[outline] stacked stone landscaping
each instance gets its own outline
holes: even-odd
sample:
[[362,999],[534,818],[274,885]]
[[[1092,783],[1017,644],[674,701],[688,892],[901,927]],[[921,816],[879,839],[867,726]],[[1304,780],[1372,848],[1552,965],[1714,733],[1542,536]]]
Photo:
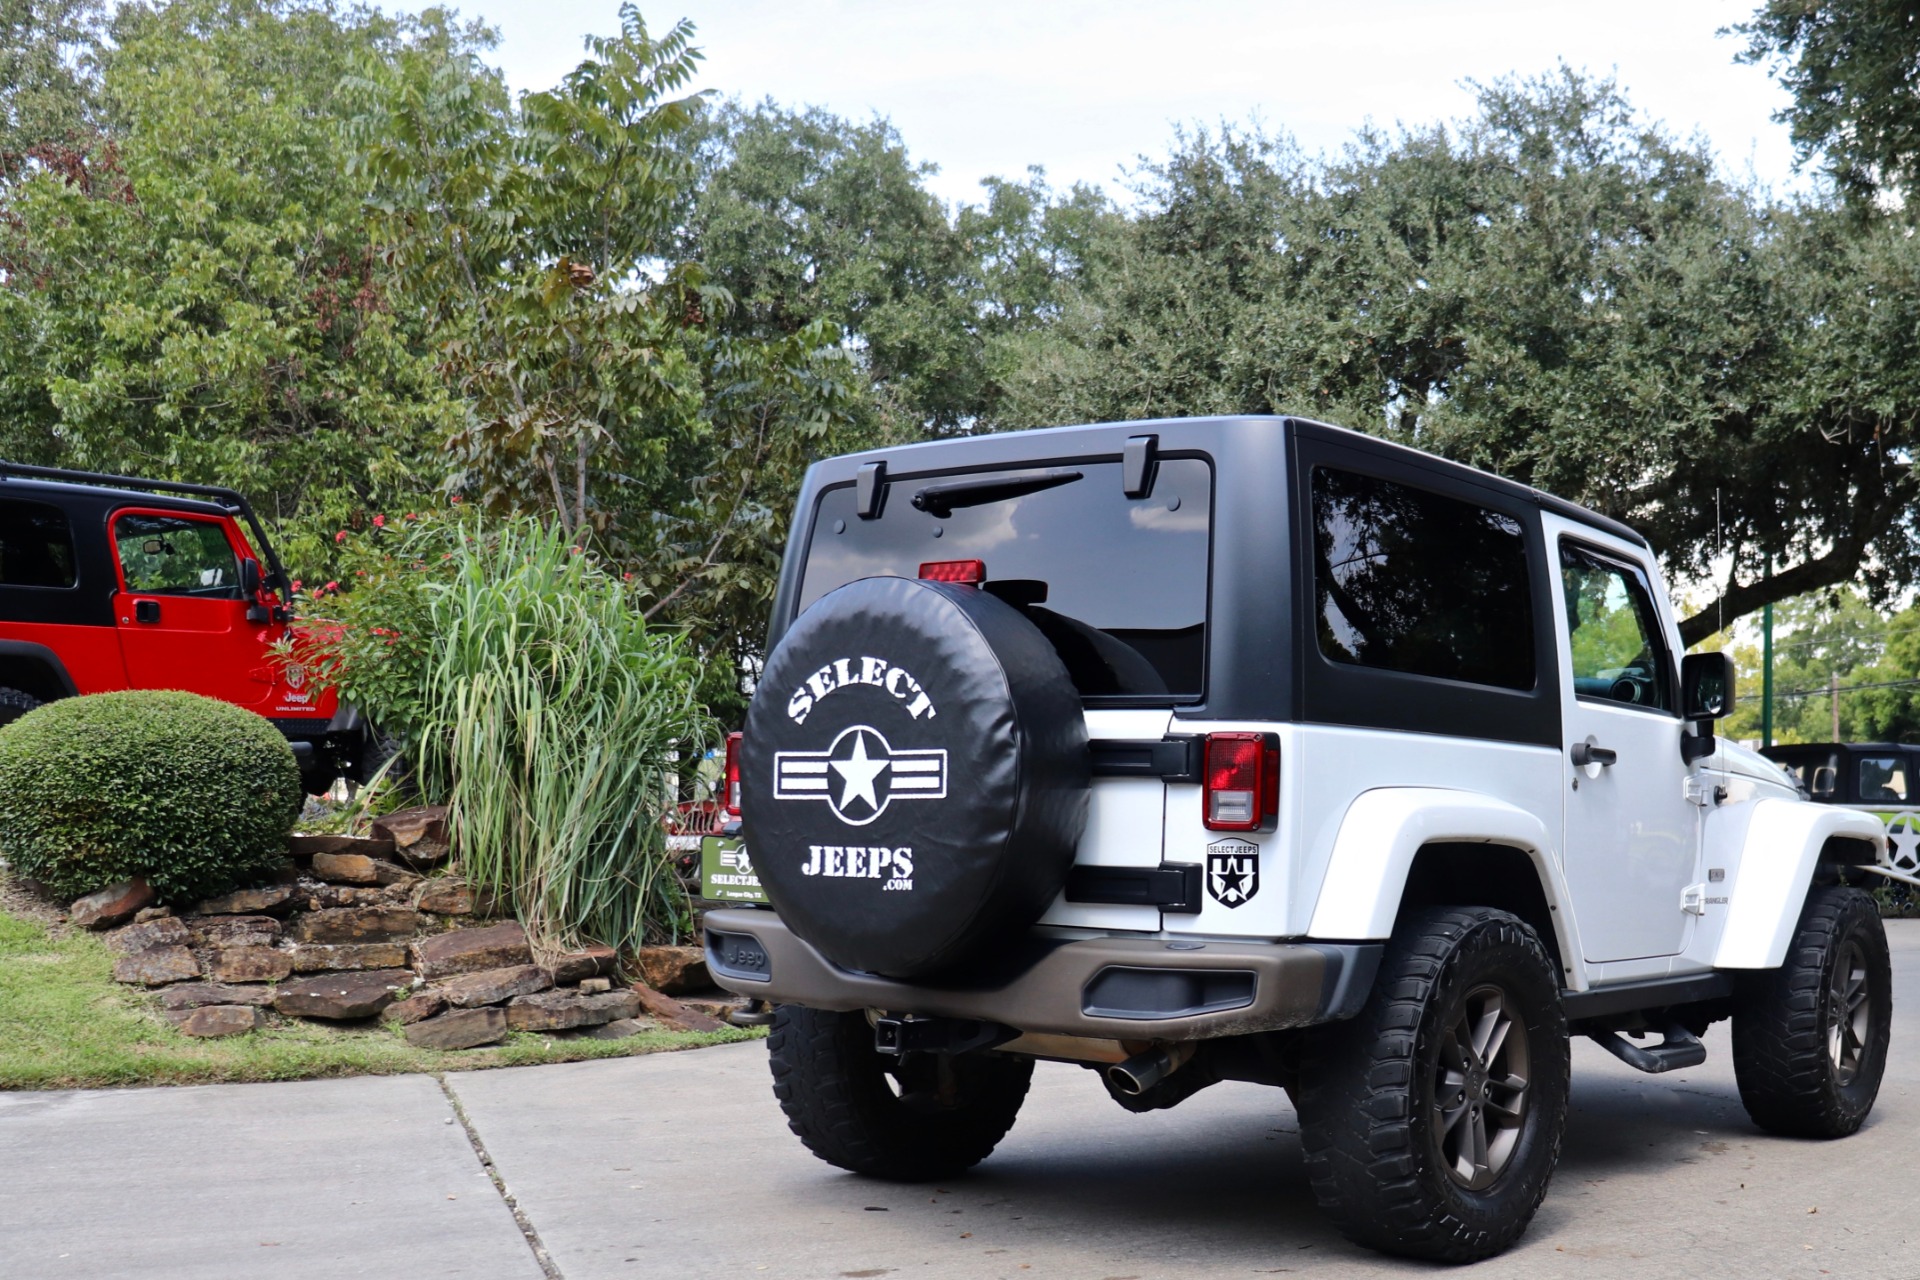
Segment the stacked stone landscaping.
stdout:
[[717,1031],[727,998],[682,1003],[665,992],[693,992],[709,982],[697,947],[646,948],[635,960],[649,982],[620,983],[614,949],[599,947],[537,960],[520,925],[496,914],[467,884],[440,869],[448,854],[441,811],[423,808],[378,821],[372,838],[295,836],[278,882],[232,893],[179,912],[153,905],[153,893],[140,881],[114,886],[72,904],[70,924],[107,931],[116,981],[158,990],[165,1016],[188,1036],[217,1037],[248,1033],[280,1017],[349,1026],[379,1019],[399,1026],[414,1047],[451,1050],[495,1044],[514,1030],[618,1039],[652,1029]]

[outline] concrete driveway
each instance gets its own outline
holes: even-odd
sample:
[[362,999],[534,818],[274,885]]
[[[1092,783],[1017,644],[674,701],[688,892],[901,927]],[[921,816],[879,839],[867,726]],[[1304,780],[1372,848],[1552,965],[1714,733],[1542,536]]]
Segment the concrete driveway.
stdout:
[[[934,1188],[865,1183],[814,1161],[786,1131],[768,1088],[761,1044],[631,1059],[426,1077],[0,1097],[0,1277],[54,1277],[368,1277],[598,1280],[603,1277],[1194,1277],[1302,1274],[1331,1277],[1432,1274],[1433,1268],[1387,1261],[1349,1247],[1318,1220],[1302,1170],[1295,1118],[1278,1090],[1219,1085],[1174,1111],[1139,1117],[1120,1111],[1083,1069],[1042,1063],[1022,1118],[1000,1151],[971,1176]],[[1874,1116],[1859,1136],[1832,1144],[1773,1139],[1754,1129],[1737,1103],[1724,1025],[1713,1032],[1708,1065],[1664,1078],[1636,1075],[1587,1042],[1575,1045],[1574,1109],[1563,1160],[1546,1203],[1520,1247],[1473,1270],[1476,1277],[1920,1277],[1919,1212],[1904,1175],[1920,1164],[1916,1133],[1920,1016],[1897,1009],[1892,1066]],[[1920,921],[1892,921],[1897,992],[1920,978]]]

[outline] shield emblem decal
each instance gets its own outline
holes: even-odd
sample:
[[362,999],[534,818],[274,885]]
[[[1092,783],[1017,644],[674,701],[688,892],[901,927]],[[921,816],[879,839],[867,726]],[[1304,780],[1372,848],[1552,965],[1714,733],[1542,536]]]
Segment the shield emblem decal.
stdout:
[[1229,908],[1237,908],[1253,898],[1259,888],[1259,848],[1247,841],[1229,840],[1209,844],[1207,851],[1207,890],[1214,899]]

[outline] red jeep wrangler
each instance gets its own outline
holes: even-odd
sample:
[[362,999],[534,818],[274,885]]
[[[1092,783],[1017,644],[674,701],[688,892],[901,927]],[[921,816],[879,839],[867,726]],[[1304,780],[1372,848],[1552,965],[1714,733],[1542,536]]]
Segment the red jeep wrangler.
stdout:
[[360,779],[373,750],[372,734],[354,708],[338,706],[334,691],[316,689],[301,666],[281,664],[270,648],[290,633],[291,585],[246,497],[231,489],[21,465],[0,461],[0,726],[47,700],[122,689],[176,689],[227,700],[264,716],[290,739],[308,792],[322,792],[341,774]]

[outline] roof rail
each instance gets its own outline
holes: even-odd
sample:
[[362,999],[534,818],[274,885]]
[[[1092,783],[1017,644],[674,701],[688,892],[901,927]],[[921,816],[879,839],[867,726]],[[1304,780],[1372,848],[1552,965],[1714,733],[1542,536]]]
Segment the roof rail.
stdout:
[[267,560],[271,575],[268,585],[278,590],[287,606],[291,607],[291,582],[251,505],[242,493],[230,488],[15,463],[0,458],[0,482],[13,477],[126,489],[210,499],[244,517]]

